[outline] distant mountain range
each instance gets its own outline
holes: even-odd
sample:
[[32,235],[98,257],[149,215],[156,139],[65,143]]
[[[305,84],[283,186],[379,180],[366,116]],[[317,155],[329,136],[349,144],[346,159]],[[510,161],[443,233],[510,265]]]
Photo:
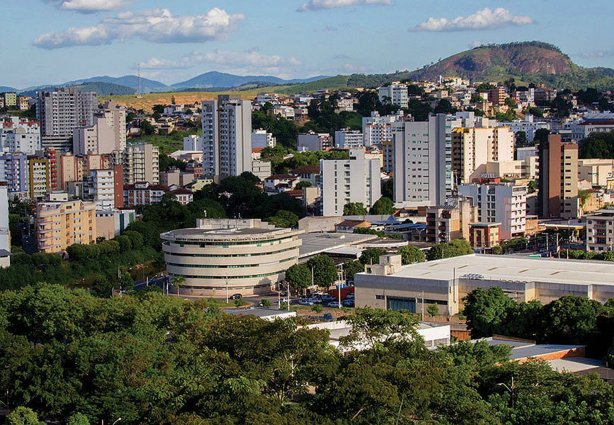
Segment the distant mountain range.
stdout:
[[272,76],[242,76],[212,71],[197,76],[191,79],[171,85],[167,85],[157,81],[132,75],[128,75],[120,77],[100,76],[76,80],[54,85],[46,85],[31,87],[20,90],[9,87],[0,87],[0,92],[9,91],[15,91],[22,95],[34,96],[37,91],[50,90],[61,87],[76,87],[88,91],[94,91],[99,95],[124,95],[135,94],[139,89],[141,93],[208,90],[221,89],[226,90],[249,86],[251,87],[285,85],[308,83],[327,78],[326,76],[319,76],[303,79],[295,79],[287,80]]
[[[437,80],[439,76],[448,77],[461,77],[473,81],[500,82],[513,78],[520,83],[542,83],[555,88],[568,88],[574,90],[591,87],[601,90],[614,89],[614,69],[606,68],[585,68],[575,64],[569,57],[553,45],[536,41],[530,41],[477,47],[451,56],[447,58],[413,71],[404,71],[387,74],[363,74],[339,75],[334,77],[318,76],[312,78],[287,80],[272,76],[261,76],[257,75],[243,76],[213,71],[202,74],[188,80],[170,85],[144,78],[140,78],[140,89],[142,93],[156,92],[236,90],[269,86],[289,86],[276,89],[279,93],[295,93],[325,89],[342,89],[362,87],[371,88],[395,81]],[[139,77],[132,75],[120,77],[101,76],[67,82],[63,84],[34,87],[22,90],[16,90],[9,87],[0,87],[0,91],[17,91],[24,94],[31,95],[40,90],[59,87],[76,86],[85,90],[95,91],[100,95],[110,95],[135,94],[139,88]]]

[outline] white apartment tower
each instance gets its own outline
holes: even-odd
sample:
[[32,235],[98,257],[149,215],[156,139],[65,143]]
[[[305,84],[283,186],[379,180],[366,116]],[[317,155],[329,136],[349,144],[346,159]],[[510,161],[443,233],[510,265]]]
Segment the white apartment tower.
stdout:
[[409,104],[409,98],[407,85],[399,82],[394,82],[389,85],[378,88],[378,96],[381,103],[389,103],[398,106],[402,108],[407,108]]
[[218,180],[231,176],[237,176],[246,171],[252,172],[252,141],[251,102],[224,95],[219,95],[218,100],[208,101],[203,101],[202,108],[203,152],[203,171],[205,176],[214,178]]
[[93,201],[96,205],[96,210],[112,210],[115,205],[115,198],[114,171],[109,169],[105,170],[91,170],[84,182],[84,197],[89,200]]
[[81,127],[88,127],[94,125],[94,113],[97,108],[97,96],[95,92],[84,92],[74,88],[62,88],[52,92],[38,92],[36,112],[39,121],[43,147],[51,147],[65,152],[72,150],[72,138],[74,129]]
[[400,207],[440,206],[445,204],[446,198],[451,196],[454,188],[452,174],[451,130],[459,124],[459,120],[454,117],[443,114],[429,116],[429,121],[423,122],[402,122],[393,124],[393,143],[394,203]]
[[517,237],[524,236],[525,232],[526,216],[526,203],[527,187],[499,184],[470,184],[458,186],[458,194],[467,198],[471,198],[473,206],[478,208],[479,223],[501,223],[500,235],[502,240],[507,240]]
[[381,187],[380,164],[379,159],[365,159],[364,148],[350,150],[350,160],[320,160],[321,182],[322,216],[342,216],[344,207],[347,203],[362,203],[368,210],[381,196]]

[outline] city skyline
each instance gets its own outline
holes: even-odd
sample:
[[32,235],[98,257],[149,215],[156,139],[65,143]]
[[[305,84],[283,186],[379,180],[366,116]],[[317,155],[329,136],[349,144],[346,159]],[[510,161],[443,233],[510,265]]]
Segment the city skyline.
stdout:
[[[7,21],[3,27],[0,47],[8,53],[4,56],[5,70],[1,84],[21,89],[42,84],[57,84],[76,79],[102,75],[121,76],[135,73],[140,62],[142,77],[173,83],[213,70],[243,75],[272,75],[289,78],[358,73],[376,73],[407,69],[412,70],[480,44],[535,40],[553,43],[581,66],[613,66],[614,48],[600,28],[607,28],[607,20],[614,12],[614,4],[601,0],[593,2],[603,12],[596,16],[587,10],[574,10],[573,25],[578,28],[591,28],[591,34],[568,30],[570,1],[545,1],[540,3],[480,0],[459,4],[443,0],[418,5],[398,0],[267,0],[247,4],[238,0],[170,3],[156,0],[8,0],[3,11]],[[23,35],[24,23],[30,30]],[[29,72],[22,72],[25,62]]]

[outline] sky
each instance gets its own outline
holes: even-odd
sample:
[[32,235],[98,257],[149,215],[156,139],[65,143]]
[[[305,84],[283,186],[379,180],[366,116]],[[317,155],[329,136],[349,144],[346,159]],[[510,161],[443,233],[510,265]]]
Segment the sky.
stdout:
[[170,84],[183,81],[205,72],[216,71],[245,75],[272,75],[289,78],[358,73],[381,73],[415,69],[453,54],[482,44],[537,40],[556,44],[579,65],[614,67],[614,41],[609,30],[614,12],[614,0],[590,0],[590,8],[571,0],[191,0],[1,0],[0,27],[0,84],[20,89],[43,84],[58,84],[77,79],[101,75],[120,76],[136,73],[140,63],[142,76]]

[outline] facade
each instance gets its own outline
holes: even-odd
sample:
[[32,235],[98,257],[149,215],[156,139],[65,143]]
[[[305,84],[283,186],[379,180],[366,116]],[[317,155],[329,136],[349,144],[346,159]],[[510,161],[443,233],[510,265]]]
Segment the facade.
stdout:
[[196,135],[190,135],[183,138],[183,150],[187,152],[203,152],[204,147],[203,142],[203,138]]
[[587,137],[593,133],[604,133],[614,131],[614,113],[608,112],[601,113],[592,113],[584,115],[580,121],[571,125],[572,139],[578,141],[579,141]]
[[402,83],[398,82],[394,82],[389,85],[378,88],[378,96],[381,103],[385,104],[387,103],[398,106],[401,108],[407,108],[409,104],[409,100],[408,89],[406,85]]
[[453,188],[452,169],[452,154],[451,129],[459,125],[459,120],[453,117],[449,117],[444,114],[431,115],[428,122],[406,122],[394,124],[393,141],[394,202],[397,207],[412,207],[445,205],[446,197],[451,196]]
[[552,134],[548,136],[548,142],[540,144],[539,149],[540,176],[539,181],[539,202],[540,216],[544,218],[559,218],[568,219],[579,218],[580,212],[578,193],[578,145],[571,142],[562,142],[561,136]]
[[94,113],[97,107],[97,96],[95,92],[85,92],[72,88],[62,88],[52,92],[42,91],[38,93],[36,111],[41,133],[43,147],[52,147],[65,152],[72,150],[72,138],[74,129],[81,127],[88,127],[94,125]]
[[379,265],[367,267],[367,273],[355,274],[355,287],[356,307],[370,307],[409,311],[415,313],[429,305],[434,304],[438,306],[441,314],[455,315],[462,310],[462,300],[470,291],[480,288],[501,287],[506,294],[518,302],[538,300],[545,304],[566,295],[581,296],[604,303],[614,296],[614,264],[604,262],[563,260],[491,255],[468,255],[457,257],[402,266],[399,261],[382,256]]
[[147,182],[154,185],[159,184],[159,151],[158,147],[144,143],[131,143],[126,148],[122,155],[122,160],[124,171],[124,184],[131,185],[142,182]]
[[455,205],[448,205],[441,207],[429,207],[426,211],[426,227],[424,237],[425,241],[431,243],[447,243],[457,239],[463,239],[468,240],[470,235],[469,232],[470,225],[477,220],[477,208],[473,206],[470,199],[462,198],[457,198]]
[[251,111],[251,102],[224,95],[220,95],[216,101],[204,101],[202,105],[203,159],[204,176],[219,179],[231,176],[237,176],[244,172],[252,172],[252,147],[251,136],[252,132]]
[[252,173],[262,181],[268,177],[272,174],[271,161],[254,160],[252,162]]
[[527,186],[516,186],[500,184],[472,184],[470,185],[460,185],[458,188],[459,195],[472,199],[473,205],[478,208],[478,222],[485,223],[501,223],[500,237],[504,240],[508,240],[517,237],[524,236],[526,223],[526,204]]
[[588,215],[583,219],[586,223],[586,251],[592,251],[602,252],[605,251],[614,251],[614,209],[603,209],[592,215]]
[[42,199],[45,195],[51,191],[50,170],[50,164],[48,159],[33,156],[28,158],[28,195],[30,199],[35,200]]
[[368,210],[381,196],[381,180],[379,159],[366,160],[363,149],[350,150],[350,160],[320,160],[321,179],[320,186],[322,205],[322,216],[342,216],[344,207],[347,203],[362,203]]
[[392,142],[392,124],[401,121],[412,121],[413,119],[410,115],[406,115],[400,110],[397,115],[380,116],[378,111],[372,112],[370,117],[363,117],[362,122],[363,144],[367,147],[375,145],[380,146],[385,142]]
[[363,147],[363,135],[360,131],[347,129],[343,129],[335,132],[334,139],[336,148],[347,149],[354,149]]
[[500,244],[500,223],[473,223],[470,228],[470,243],[473,248],[482,251],[489,250]]
[[315,133],[311,132],[304,134],[299,134],[297,142],[297,151],[320,151],[329,149],[333,147],[333,140],[330,134],[326,133]]
[[8,191],[11,195],[15,194],[21,196],[27,196],[28,194],[29,179],[28,159],[24,153],[18,152],[8,153],[0,154],[0,181],[4,181],[7,182]]
[[115,202],[116,198],[115,193],[115,178],[113,169],[109,169],[105,170],[91,170],[84,182],[84,198],[94,202],[96,206],[96,210],[110,210],[115,208]]
[[526,134],[527,142],[529,143],[533,143],[536,130],[543,129],[550,130],[551,126],[549,122],[541,121],[536,121],[532,115],[526,114],[524,120],[518,120],[503,122],[498,123],[501,126],[510,127],[512,132],[515,134],[519,132],[523,132]]
[[610,159],[578,159],[578,176],[580,181],[584,180],[589,182],[594,187],[608,187],[608,181],[614,177],[614,160]]
[[9,224],[9,212],[8,191],[8,187],[6,181],[0,181],[0,268],[5,268],[10,266],[10,256],[11,246]]
[[54,253],[63,251],[69,246],[75,244],[88,244],[95,243],[97,235],[96,230],[96,205],[92,202],[85,202],[80,200],[68,201],[68,194],[51,194],[48,201],[38,203],[35,228],[39,252]]
[[252,148],[264,148],[268,147],[273,148],[276,146],[276,138],[270,133],[265,130],[261,129],[257,129],[252,131],[251,140],[251,144]]
[[96,220],[97,238],[103,238],[107,240],[110,240],[122,234],[130,224],[134,222],[136,218],[136,214],[135,210],[115,209],[110,210],[96,210]]
[[470,182],[470,177],[480,165],[484,165],[489,162],[500,162],[513,161],[514,157],[514,134],[509,127],[474,127],[472,128],[456,128],[452,130],[452,168],[455,176],[455,180],[458,184]]
[[156,184],[154,185],[147,182],[140,182],[132,185],[125,185],[123,191],[124,200],[123,201],[125,207],[131,208],[140,205],[150,205],[159,203],[164,195],[169,191],[169,187],[167,186]]
[[161,234],[163,249],[169,277],[182,276],[185,280],[178,292],[187,295],[198,295],[222,298],[228,295],[238,293],[243,295],[264,294],[270,292],[273,287],[285,278],[285,272],[290,266],[297,264],[301,242],[298,236],[303,232],[290,229],[280,229],[257,220],[205,219],[199,221],[199,227],[191,229],[180,229]]
[[0,130],[0,135],[3,141],[2,144],[3,150],[7,152],[21,152],[27,155],[33,155],[42,149],[40,134],[40,131],[37,124],[30,125],[24,124],[26,125],[20,125],[10,129]]

